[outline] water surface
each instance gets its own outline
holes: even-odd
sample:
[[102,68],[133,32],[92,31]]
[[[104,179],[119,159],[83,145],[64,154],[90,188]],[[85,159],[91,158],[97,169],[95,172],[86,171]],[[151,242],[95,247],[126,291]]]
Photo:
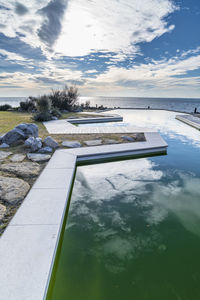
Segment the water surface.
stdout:
[[119,110],[124,117],[124,122],[130,124],[159,130],[169,145],[168,155],[95,165],[79,167],[74,187],[60,257],[50,300],[119,300],[123,299],[130,300],[193,300],[200,299],[200,262],[199,258],[200,246],[200,163],[199,155],[200,147],[200,132],[194,128],[175,120],[175,113],[160,111],[133,111]]

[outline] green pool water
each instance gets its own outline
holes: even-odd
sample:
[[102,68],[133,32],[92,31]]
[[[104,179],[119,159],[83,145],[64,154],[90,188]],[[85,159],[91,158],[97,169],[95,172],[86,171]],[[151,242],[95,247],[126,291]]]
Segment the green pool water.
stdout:
[[169,145],[168,155],[79,167],[77,172],[61,248],[58,258],[58,264],[50,287],[48,299],[55,300],[160,300],[195,300],[200,299],[200,132],[192,127],[175,120],[175,113],[162,111],[149,111],[121,110],[115,112],[124,116],[124,122],[158,130]]

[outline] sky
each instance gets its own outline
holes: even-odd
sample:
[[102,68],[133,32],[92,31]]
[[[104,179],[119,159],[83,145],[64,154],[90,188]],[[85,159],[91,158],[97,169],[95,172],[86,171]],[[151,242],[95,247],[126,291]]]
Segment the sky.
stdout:
[[0,0],[0,97],[36,96],[67,85],[77,85],[81,96],[169,97],[200,98],[200,0],[56,0],[22,0],[18,1],[8,0]]

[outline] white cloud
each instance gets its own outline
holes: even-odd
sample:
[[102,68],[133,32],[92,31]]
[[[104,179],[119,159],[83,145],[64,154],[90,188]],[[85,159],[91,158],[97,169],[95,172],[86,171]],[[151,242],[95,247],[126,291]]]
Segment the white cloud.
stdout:
[[165,33],[174,29],[174,25],[168,26],[167,22],[164,19],[167,15],[171,13],[176,9],[170,0],[143,0],[142,2],[137,0],[124,0],[120,1],[114,0],[109,1],[105,0],[100,1],[98,0],[90,1],[74,0],[69,2],[69,5],[64,18],[62,32],[55,46],[56,51],[72,56],[76,56],[87,55],[93,51],[104,50],[116,52],[133,53],[139,51],[135,45],[140,42],[149,42]]
[[[187,76],[187,72],[196,70],[200,68],[200,55],[196,55],[197,51],[193,50],[193,55],[189,57],[184,56],[181,54],[168,60],[166,59],[156,61],[154,60],[148,63],[130,67],[129,69],[122,67],[110,66],[107,71],[87,80],[87,85],[83,89],[91,87],[97,90],[97,93],[103,89],[104,93],[110,92],[112,96],[114,90],[119,95],[120,91],[123,95],[125,90],[127,94],[133,95],[133,92],[138,92],[139,89],[142,97],[146,93],[152,91],[156,93],[168,92],[172,91],[173,94],[176,89],[177,96],[193,96],[190,93],[191,89],[199,95],[200,76],[190,77]],[[184,76],[182,77],[173,77],[175,76]],[[190,90],[188,90],[189,86]]]
[[[16,1],[13,0],[9,1],[1,0],[0,4],[8,8],[10,10],[0,10],[0,23],[6,26],[0,30],[7,36],[14,37],[20,34],[20,39],[24,41],[33,47],[41,47],[43,51],[47,54],[47,47],[52,46],[53,50],[65,55],[76,56],[86,55],[92,52],[101,50],[112,51],[119,53],[135,53],[139,51],[135,45],[140,42],[149,42],[167,32],[173,30],[174,25],[169,26],[164,18],[176,9],[170,0],[143,0],[142,2],[137,0],[123,0],[119,1],[115,0],[101,0],[103,1],[95,0],[91,1],[87,0],[72,0],[68,2],[67,0],[55,0],[53,5],[49,3],[54,1],[45,0],[41,1],[34,0],[28,3],[26,0],[19,1],[24,7],[25,13],[19,16],[16,12]],[[51,45],[47,43],[47,35],[45,39],[45,34],[50,35],[49,31],[46,25],[51,25],[54,21],[56,30],[51,26],[52,33],[53,37]],[[59,7],[60,15],[58,16],[54,6],[55,2]],[[52,19],[47,24],[47,17]],[[54,47],[54,45],[57,37],[58,39]],[[43,14],[38,12],[45,12]],[[52,16],[53,13],[57,15]],[[41,41],[41,34],[43,39]]]

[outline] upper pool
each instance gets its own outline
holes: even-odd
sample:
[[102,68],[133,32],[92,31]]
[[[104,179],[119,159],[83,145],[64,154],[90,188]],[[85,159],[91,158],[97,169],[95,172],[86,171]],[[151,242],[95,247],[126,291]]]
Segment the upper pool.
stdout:
[[159,130],[169,146],[167,155],[79,167],[77,173],[73,191],[65,230],[54,279],[52,280],[48,299],[55,300],[134,300],[195,300],[200,299],[200,261],[199,257],[200,247],[200,132],[179,121],[175,120],[176,113],[163,111],[117,110],[115,112],[123,115],[125,123]]

